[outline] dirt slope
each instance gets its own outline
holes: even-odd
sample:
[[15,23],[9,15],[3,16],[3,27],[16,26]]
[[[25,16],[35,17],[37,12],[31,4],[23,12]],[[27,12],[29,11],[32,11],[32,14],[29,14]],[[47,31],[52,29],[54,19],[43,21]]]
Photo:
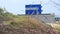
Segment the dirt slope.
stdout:
[[0,27],[0,34],[60,34],[60,32],[55,31],[52,27],[45,24],[40,21],[38,21],[34,19],[29,18],[31,19],[27,20],[26,20],[20,23],[14,23],[10,25],[0,25],[1,29]]

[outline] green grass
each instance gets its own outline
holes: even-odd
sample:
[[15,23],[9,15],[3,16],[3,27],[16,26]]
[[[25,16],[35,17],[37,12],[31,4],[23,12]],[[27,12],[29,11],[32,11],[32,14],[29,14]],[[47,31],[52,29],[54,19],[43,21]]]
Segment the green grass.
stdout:
[[[12,18],[12,20],[4,21],[4,25],[12,25],[13,28],[17,29],[18,28],[26,27],[30,26],[28,27],[33,27],[34,25],[30,23],[28,23],[28,17],[26,16],[19,16],[15,18]],[[30,19],[30,18],[29,17],[29,19]]]
[[[5,25],[11,25],[14,29],[25,28],[25,27],[29,27],[29,28],[39,28],[40,27],[40,24],[42,26],[44,25],[44,26],[47,26],[49,29],[51,26],[48,26],[47,24],[43,24],[42,22],[39,23],[40,22],[35,19],[29,17],[29,18],[27,16],[17,16],[18,17],[12,18],[12,20],[9,20],[9,21],[5,21],[5,23],[4,23]],[[43,24],[43,25],[42,24]]]

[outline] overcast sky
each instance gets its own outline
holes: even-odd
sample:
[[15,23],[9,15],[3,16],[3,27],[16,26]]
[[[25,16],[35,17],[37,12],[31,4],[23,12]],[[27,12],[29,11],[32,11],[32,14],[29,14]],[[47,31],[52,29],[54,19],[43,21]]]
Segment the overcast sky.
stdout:
[[[12,13],[17,14],[25,14],[25,5],[32,4],[40,4],[40,0],[0,0],[0,7],[5,8],[6,8],[6,10]],[[42,8],[43,12],[41,13],[55,13],[55,15],[60,16],[60,0],[54,0],[50,1],[52,0],[42,0]],[[53,3],[56,2],[58,4]],[[54,1],[55,2],[51,2],[53,1]]]

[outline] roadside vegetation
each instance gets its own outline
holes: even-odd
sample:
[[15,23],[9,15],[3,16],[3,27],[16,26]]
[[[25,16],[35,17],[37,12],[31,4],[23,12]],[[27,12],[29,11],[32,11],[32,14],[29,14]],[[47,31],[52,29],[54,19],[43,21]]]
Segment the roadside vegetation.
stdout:
[[19,15],[15,15],[13,14],[8,12],[4,12],[4,11],[1,7],[0,10],[0,18],[2,15],[2,18],[6,18],[8,20],[3,21],[1,26],[1,23],[0,26],[0,34],[60,34],[60,32],[55,31],[51,26],[41,22],[42,21],[39,21],[30,17],[23,15],[21,15],[17,14]]

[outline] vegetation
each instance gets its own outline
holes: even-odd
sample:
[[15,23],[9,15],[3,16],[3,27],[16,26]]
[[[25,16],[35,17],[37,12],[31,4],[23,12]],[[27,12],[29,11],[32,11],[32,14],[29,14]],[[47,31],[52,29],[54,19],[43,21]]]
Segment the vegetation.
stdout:
[[0,15],[3,15],[4,11],[1,7],[0,10]]
[[58,24],[53,24],[53,28],[60,32],[60,25]]
[[[49,26],[46,24],[41,22],[42,22],[35,19],[27,16],[21,15],[18,14],[18,15],[13,15],[12,13],[6,12],[4,13],[4,10],[3,9],[0,9],[0,15],[6,18],[6,19],[9,19],[3,22],[3,25],[0,25],[0,34],[4,33],[3,34],[56,34],[56,33],[59,33],[59,32],[53,30],[53,28],[50,25]],[[3,27],[2,27],[3,26]]]

